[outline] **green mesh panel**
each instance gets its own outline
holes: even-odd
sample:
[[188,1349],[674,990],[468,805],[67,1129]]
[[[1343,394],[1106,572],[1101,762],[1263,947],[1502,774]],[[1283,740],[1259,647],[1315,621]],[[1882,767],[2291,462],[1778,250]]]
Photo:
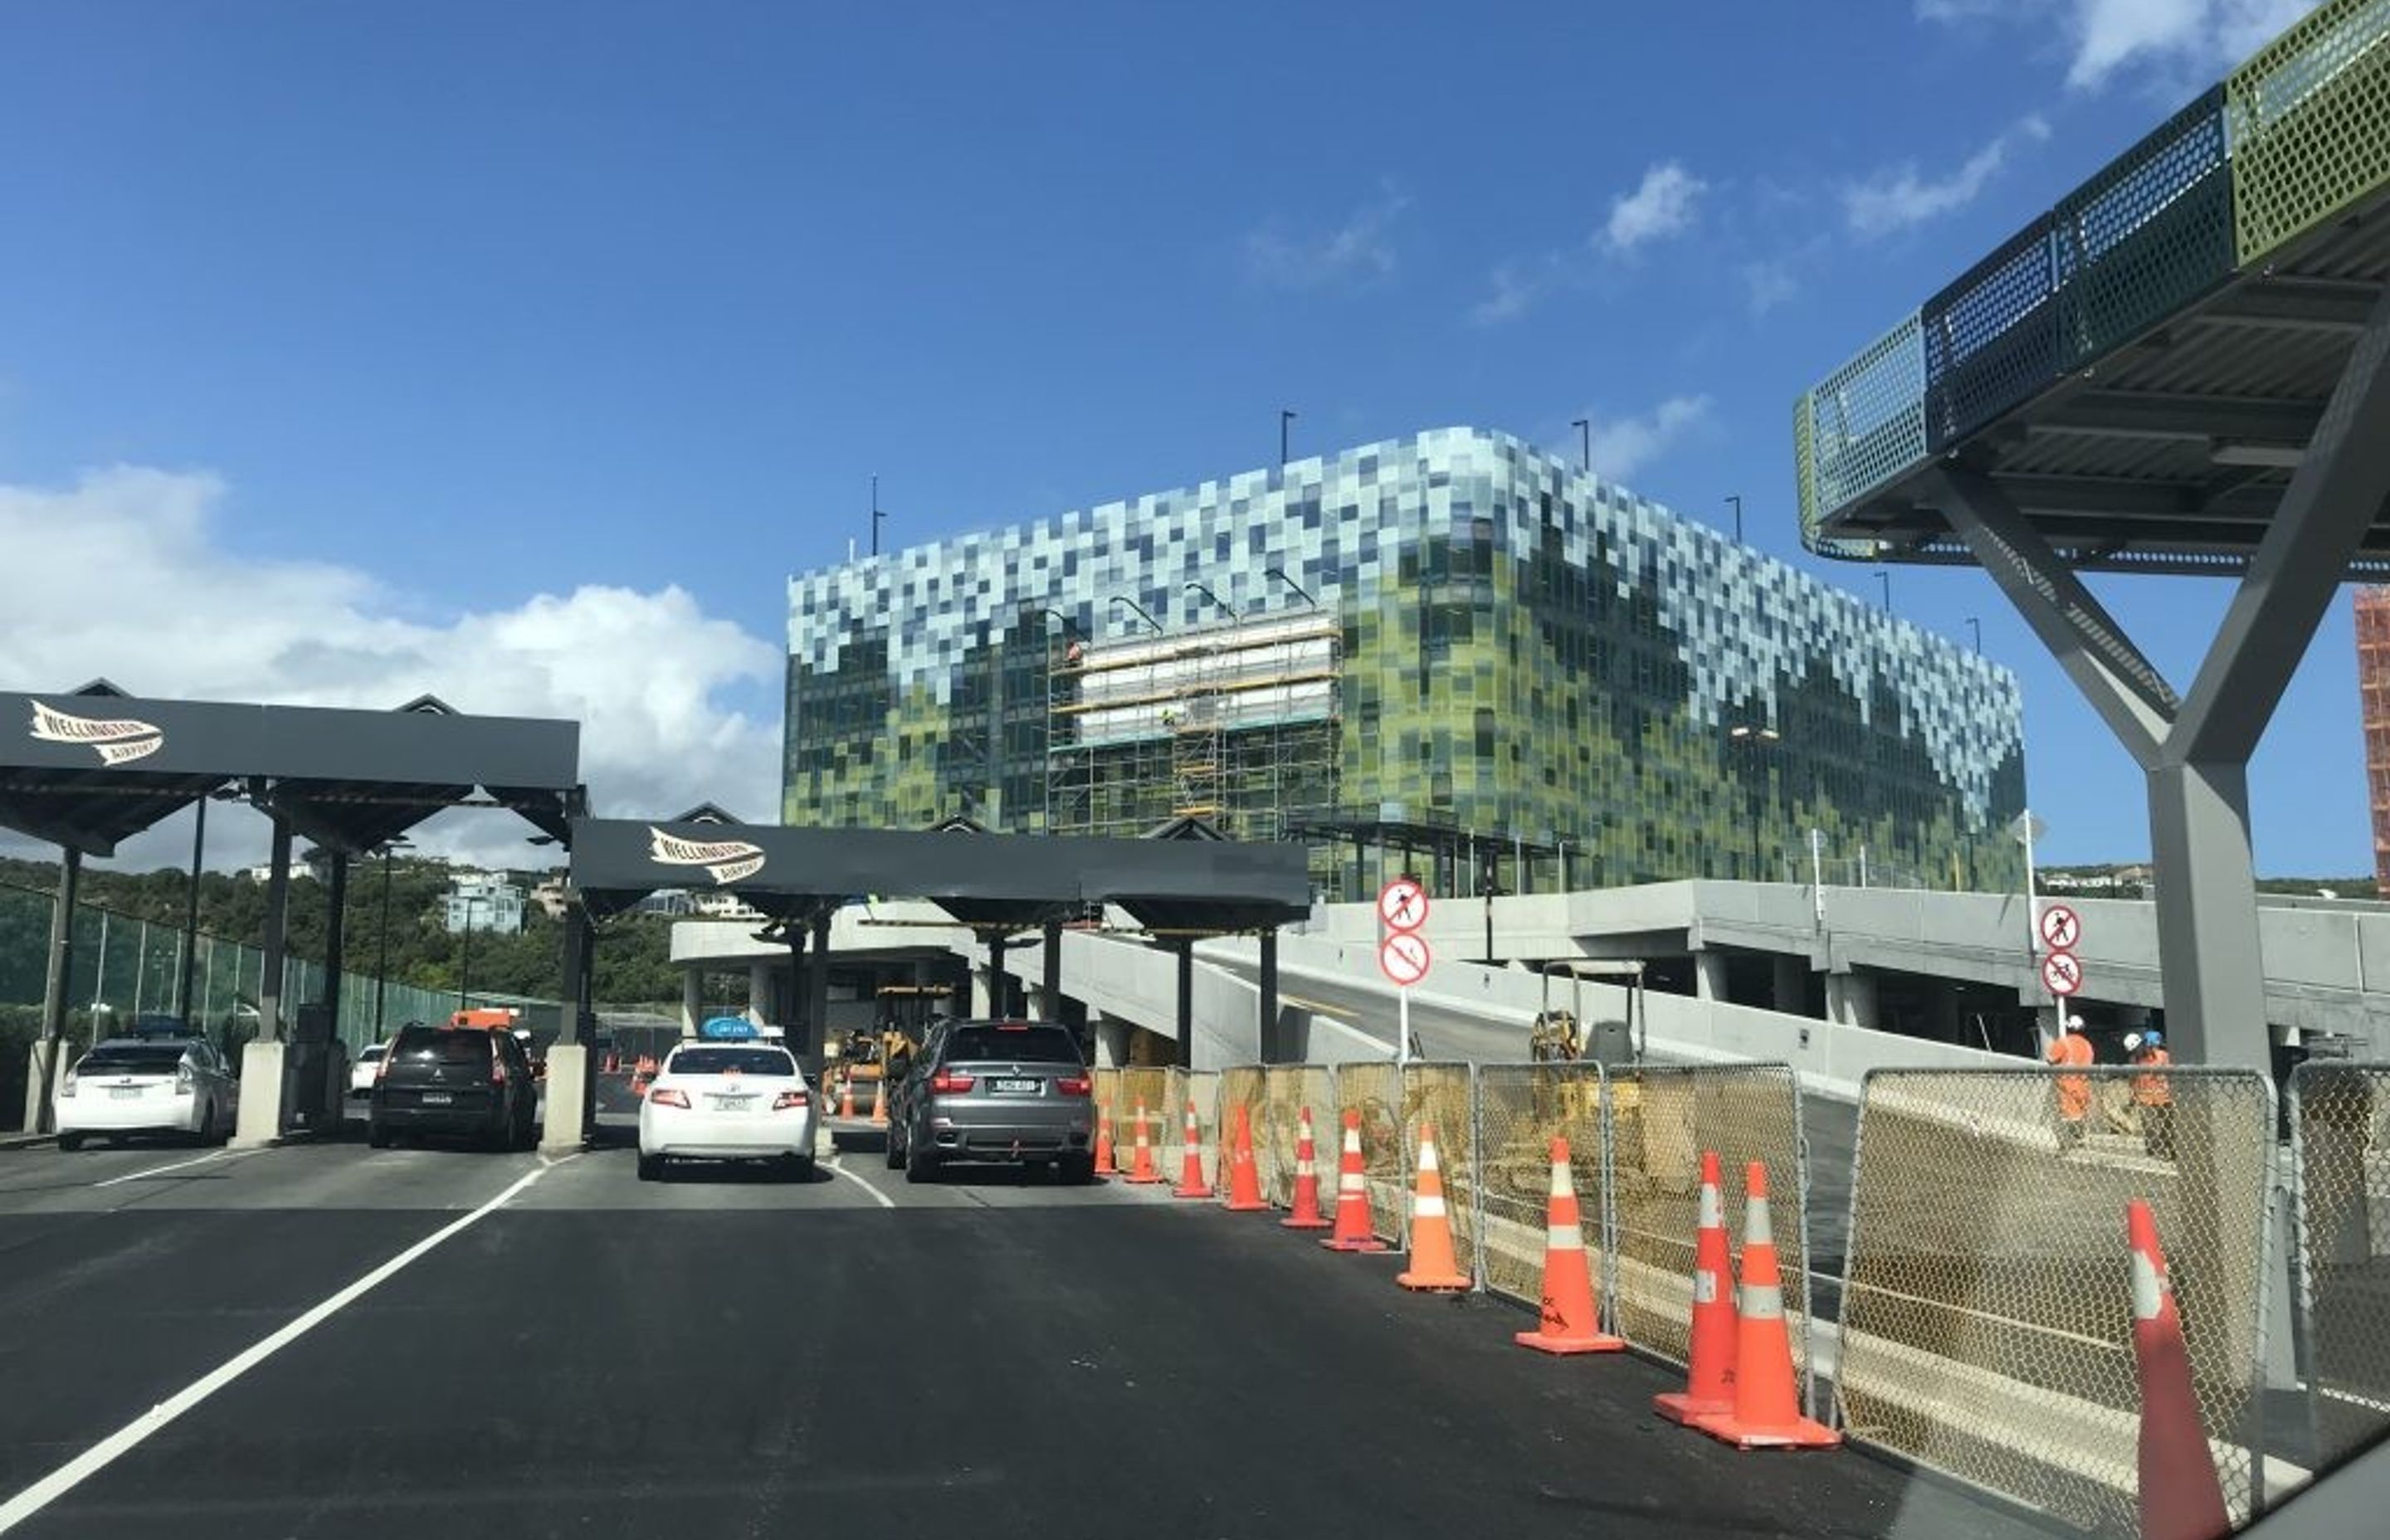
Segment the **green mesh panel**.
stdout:
[[2050,217],[2045,213],[1928,302],[1920,315],[1926,358],[1926,419],[1929,448],[1937,453],[1960,441],[2051,383],[2057,373],[2058,340],[2052,300],[2056,282],[2050,238]]
[[1924,361],[1919,316],[1911,315],[1818,386],[1810,395],[1817,514],[1823,520],[1922,461],[1927,454],[1923,404]]
[[1823,514],[1818,486],[1814,393],[1805,393],[1795,402],[1795,439],[1796,478],[1802,541],[1805,548],[1813,553],[1839,559],[1871,560],[1876,553],[1874,542],[1838,539],[1823,534],[1818,528]]
[[2143,333],[2229,278],[2234,268],[2231,179],[2227,162],[2223,87],[2218,85],[2203,96],[2070,195],[2055,210],[2055,251],[2059,273],[2060,367],[2070,370],[2098,359]]
[[2245,266],[2339,213],[2390,180],[2390,0],[2333,0],[2289,29],[2228,78],[2237,258]]

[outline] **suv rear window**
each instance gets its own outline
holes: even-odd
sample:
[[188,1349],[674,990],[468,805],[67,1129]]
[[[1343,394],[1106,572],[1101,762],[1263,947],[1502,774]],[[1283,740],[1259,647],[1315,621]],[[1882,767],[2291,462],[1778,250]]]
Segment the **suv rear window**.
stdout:
[[1075,1039],[1066,1029],[1050,1026],[1014,1028],[970,1024],[954,1029],[944,1056],[950,1062],[974,1060],[1009,1060],[1076,1064],[1081,1061]]
[[403,1032],[393,1044],[391,1057],[393,1063],[430,1063],[488,1065],[493,1054],[492,1033],[484,1030],[425,1030]]
[[84,1057],[76,1072],[83,1075],[124,1074],[173,1074],[183,1059],[186,1046],[179,1042],[148,1046],[100,1046]]
[[673,1055],[665,1066],[666,1072],[676,1074],[720,1074],[733,1072],[761,1075],[794,1076],[797,1072],[793,1059],[782,1049],[743,1047],[705,1047],[682,1050]]

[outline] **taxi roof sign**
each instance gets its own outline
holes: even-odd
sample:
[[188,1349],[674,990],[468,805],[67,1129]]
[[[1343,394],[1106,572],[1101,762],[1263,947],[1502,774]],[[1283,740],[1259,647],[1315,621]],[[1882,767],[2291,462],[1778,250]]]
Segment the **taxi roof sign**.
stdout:
[[740,1017],[720,1016],[708,1019],[700,1025],[698,1036],[708,1041],[752,1041],[761,1035],[754,1024]]

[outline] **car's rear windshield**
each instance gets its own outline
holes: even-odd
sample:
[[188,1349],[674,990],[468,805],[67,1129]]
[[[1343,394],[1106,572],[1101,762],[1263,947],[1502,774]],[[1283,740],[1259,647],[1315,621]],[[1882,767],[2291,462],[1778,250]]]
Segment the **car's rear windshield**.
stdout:
[[488,1064],[494,1052],[490,1033],[481,1030],[456,1030],[402,1033],[393,1046],[392,1060],[401,1063]]
[[150,1046],[102,1046],[94,1050],[81,1061],[78,1072],[86,1075],[117,1074],[172,1074],[176,1071],[184,1056],[186,1045],[178,1043]]
[[951,1061],[980,1060],[1010,1060],[1077,1064],[1080,1060],[1076,1042],[1070,1033],[1058,1027],[1032,1027],[968,1026],[957,1028],[949,1039],[944,1056]]
[[359,1061],[367,1061],[380,1059],[387,1051],[387,1045],[376,1044],[363,1047],[358,1056]]
[[785,1050],[750,1047],[709,1047],[680,1050],[672,1057],[665,1070],[672,1074],[720,1074],[733,1072],[746,1074],[790,1076],[797,1072],[792,1058]]

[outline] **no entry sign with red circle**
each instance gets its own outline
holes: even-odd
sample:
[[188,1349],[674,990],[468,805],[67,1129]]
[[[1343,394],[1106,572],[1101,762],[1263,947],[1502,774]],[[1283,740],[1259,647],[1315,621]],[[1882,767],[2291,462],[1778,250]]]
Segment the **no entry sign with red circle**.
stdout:
[[2044,908],[2038,917],[2037,930],[2039,937],[2047,946],[2057,951],[2074,951],[2077,949],[2081,937],[2081,921],[2075,911],[2063,904],[2052,904]]
[[1424,924],[1429,911],[1429,900],[1420,883],[1409,878],[1400,878],[1389,882],[1382,888],[1378,900],[1378,912],[1382,923],[1391,930],[1399,932],[1416,930]]
[[2046,955],[2041,964],[2040,974],[2043,984],[2051,995],[2062,998],[2073,995],[2082,988],[2083,971],[2079,960],[2070,953],[2059,951]]
[[1420,982],[1429,970],[1433,956],[1424,938],[1411,931],[1400,930],[1385,938],[1379,950],[1379,960],[1382,972],[1398,986],[1408,987]]

